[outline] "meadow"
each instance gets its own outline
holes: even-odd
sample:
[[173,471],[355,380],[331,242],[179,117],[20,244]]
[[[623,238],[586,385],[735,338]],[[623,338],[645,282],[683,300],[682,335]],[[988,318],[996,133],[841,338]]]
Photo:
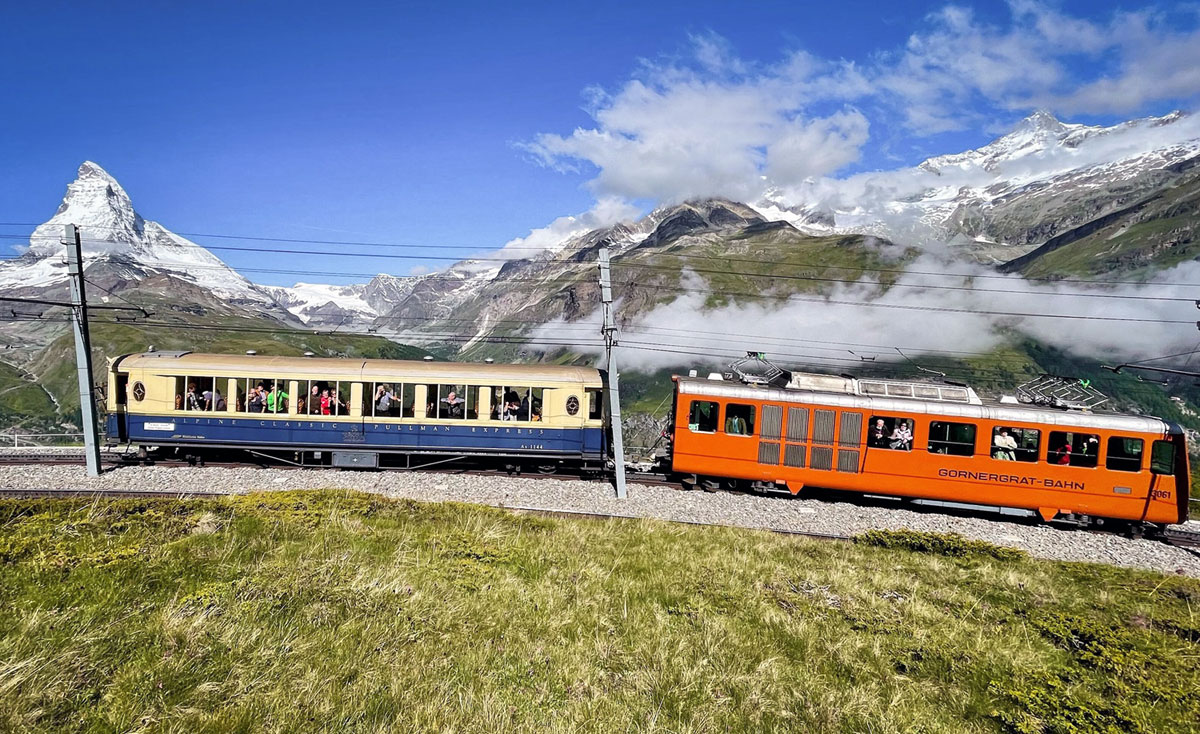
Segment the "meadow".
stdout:
[[1083,564],[1053,563],[953,536],[873,532],[853,543],[806,540],[747,530],[679,526],[659,522],[548,519],[459,504],[423,504],[344,492],[256,494],[217,500],[7,500],[0,502],[0,732],[490,732],[494,731],[1151,732],[1200,731],[1200,580]]

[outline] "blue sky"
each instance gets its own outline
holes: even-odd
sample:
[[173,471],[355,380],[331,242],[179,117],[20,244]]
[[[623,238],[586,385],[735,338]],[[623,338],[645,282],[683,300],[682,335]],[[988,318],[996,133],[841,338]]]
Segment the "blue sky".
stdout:
[[[0,67],[0,222],[41,222],[50,217],[80,162],[94,159],[122,182],[141,214],[176,231],[463,246],[452,254],[493,249],[565,215],[591,212],[597,223],[663,201],[710,193],[745,196],[764,175],[784,185],[797,178],[893,168],[984,143],[1038,106],[1075,121],[1107,123],[1194,105],[1200,85],[1200,39],[1195,6],[1018,1],[965,7],[938,2],[878,3],[686,2],[409,4],[395,3],[6,3],[0,14],[0,41],[7,62]],[[313,258],[313,269],[406,272],[406,264]],[[217,253],[238,267],[261,259]],[[5,227],[1,232],[26,234],[30,228]]]

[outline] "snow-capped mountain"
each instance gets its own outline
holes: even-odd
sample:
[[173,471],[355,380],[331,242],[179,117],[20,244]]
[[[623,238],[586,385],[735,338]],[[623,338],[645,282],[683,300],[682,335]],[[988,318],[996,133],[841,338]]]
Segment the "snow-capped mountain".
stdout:
[[274,303],[270,295],[224,263],[205,248],[175,234],[156,222],[145,220],[134,208],[129,196],[116,180],[97,164],[89,161],[81,165],[76,179],[71,183],[55,215],[32,233],[28,250],[17,258],[0,264],[0,290],[45,288],[67,281],[63,238],[65,224],[75,224],[80,227],[83,255],[88,264],[106,263],[131,280],[139,280],[155,274],[165,273],[204,289],[227,301],[268,305]]
[[1179,166],[1200,154],[1200,117],[1175,112],[1165,116],[1140,119],[1109,127],[1064,123],[1043,110],[1021,121],[1011,132],[978,149],[931,158],[912,168],[860,174],[843,180],[816,180],[790,191],[769,191],[755,206],[766,218],[787,220],[802,230],[877,234],[906,243],[934,242],[956,244],[980,259],[1004,262],[1030,251],[1052,237],[1167,185]]

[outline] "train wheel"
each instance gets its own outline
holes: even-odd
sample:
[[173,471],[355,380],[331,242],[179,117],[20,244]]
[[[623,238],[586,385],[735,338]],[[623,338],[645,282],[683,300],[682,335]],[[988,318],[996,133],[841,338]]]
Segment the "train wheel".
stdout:
[[555,474],[558,469],[558,464],[537,464],[537,470],[540,474],[547,475]]

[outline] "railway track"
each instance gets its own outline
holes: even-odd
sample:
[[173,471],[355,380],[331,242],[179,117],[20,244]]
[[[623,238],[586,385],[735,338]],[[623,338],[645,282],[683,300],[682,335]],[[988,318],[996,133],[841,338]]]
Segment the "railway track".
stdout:
[[[20,490],[0,489],[0,498],[76,497],[145,497],[194,498],[227,496],[226,492],[189,492],[122,490],[98,490],[82,488],[71,490]],[[509,472],[505,470],[434,465],[426,467],[384,467],[376,471],[406,472],[417,471],[440,474],[491,477],[510,475],[536,479],[584,479],[590,477],[569,473]],[[85,462],[82,453],[0,452],[0,465],[80,465]],[[516,506],[502,506],[513,512],[545,516],[603,520],[630,519],[644,519],[639,516],[563,509]],[[1171,528],[1147,538],[1185,549],[1200,549],[1200,532]],[[844,541],[852,540],[852,536],[766,527],[758,527],[771,533]],[[674,486],[678,484],[662,474],[627,472],[627,480],[633,483]],[[101,456],[102,464],[110,468],[139,465],[135,455],[107,453]],[[204,460],[202,466],[218,468],[248,468],[245,462]],[[153,462],[154,466],[182,467],[195,465],[186,459],[157,458]],[[723,527],[744,527],[717,523],[682,520],[667,520],[677,524]],[[285,463],[271,463],[269,469],[328,469],[328,467],[302,466]],[[1112,531],[1092,528],[1090,532],[1112,535]],[[933,511],[922,507],[923,512]]]

